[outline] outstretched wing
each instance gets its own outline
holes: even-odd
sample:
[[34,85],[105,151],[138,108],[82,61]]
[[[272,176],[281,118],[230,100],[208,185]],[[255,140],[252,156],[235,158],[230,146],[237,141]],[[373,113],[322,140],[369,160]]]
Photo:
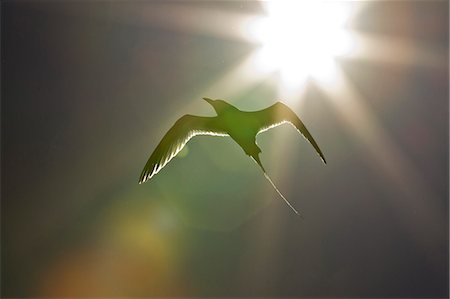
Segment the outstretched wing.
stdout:
[[202,117],[190,115],[185,115],[178,119],[175,123],[164,136],[148,160],[139,178],[139,183],[144,183],[161,170],[172,158],[178,154],[189,140],[193,137],[199,135],[228,136],[228,134],[217,125],[217,117]]
[[258,125],[258,134],[285,123],[289,123],[296,128],[298,132],[302,134],[304,138],[308,140],[315,149],[324,163],[327,164],[324,156],[316,142],[303,123],[295,113],[287,106],[280,102],[278,102],[273,105],[265,109],[259,111],[251,112],[257,121]]

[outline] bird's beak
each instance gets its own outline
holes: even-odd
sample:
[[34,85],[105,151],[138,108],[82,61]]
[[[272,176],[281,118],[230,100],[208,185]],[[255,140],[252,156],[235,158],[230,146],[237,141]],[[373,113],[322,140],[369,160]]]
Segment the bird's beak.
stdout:
[[206,97],[203,97],[203,101],[204,100],[210,104],[212,105],[212,104],[214,100],[211,99]]

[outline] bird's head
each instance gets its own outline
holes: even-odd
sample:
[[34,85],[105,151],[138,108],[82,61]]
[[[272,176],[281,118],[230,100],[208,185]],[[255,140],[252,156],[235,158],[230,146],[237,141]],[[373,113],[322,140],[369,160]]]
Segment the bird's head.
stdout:
[[209,98],[204,97],[203,99],[211,105],[212,105],[217,114],[220,114],[226,110],[234,108],[235,107],[226,102],[222,100],[213,100]]

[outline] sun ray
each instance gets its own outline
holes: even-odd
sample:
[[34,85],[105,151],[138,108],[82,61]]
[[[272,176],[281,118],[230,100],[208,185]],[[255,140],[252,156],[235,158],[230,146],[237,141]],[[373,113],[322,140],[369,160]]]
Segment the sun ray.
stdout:
[[186,111],[192,109],[199,109],[204,106],[204,102],[199,100],[204,97],[221,98],[226,99],[231,98],[245,89],[250,87],[267,78],[267,73],[260,72],[256,74],[254,71],[256,64],[254,55],[249,54],[220,76],[216,81],[202,89],[202,90],[185,98],[190,98],[185,106],[181,107],[181,110]]
[[151,5],[146,5],[146,3],[131,5],[133,6],[121,6],[121,12],[113,16],[117,21],[149,27],[156,27],[174,31],[198,35],[202,35],[211,36],[216,38],[249,42],[248,33],[246,29],[258,16],[250,14],[221,10],[217,8],[205,7],[191,3],[173,2],[155,2]]
[[336,67],[332,85],[330,82],[318,81],[320,87],[326,94],[341,120],[364,147],[364,151],[367,156],[367,160],[371,166],[384,175],[387,182],[395,186],[401,193],[397,200],[387,204],[393,204],[400,216],[405,211],[421,211],[413,221],[400,217],[409,231],[423,246],[427,246],[426,240],[434,233],[437,239],[442,225],[438,212],[426,204],[437,197],[427,186],[419,172],[397,146],[395,141],[389,136],[375,116],[364,103],[363,97],[353,86],[351,82],[341,70]]
[[396,64],[446,68],[448,65],[448,49],[442,48],[438,48],[434,46],[428,46],[425,44],[419,44],[415,41],[408,39],[396,37],[391,37],[364,33],[353,31],[351,35],[353,39],[353,46],[349,50],[345,56],[354,60],[367,60],[377,62],[382,62]]

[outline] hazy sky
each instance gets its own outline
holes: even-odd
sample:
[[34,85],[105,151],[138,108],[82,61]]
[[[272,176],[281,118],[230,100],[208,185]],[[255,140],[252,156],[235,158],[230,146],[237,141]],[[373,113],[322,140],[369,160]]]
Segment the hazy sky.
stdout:
[[[2,76],[1,137],[1,207],[2,297],[280,297],[448,297],[448,158],[449,152],[448,1],[388,1],[353,3],[355,10],[350,26],[355,37],[359,36],[361,52],[334,58],[342,79],[335,85],[310,78],[303,82],[303,87],[292,92],[280,79],[280,71],[267,74],[245,63],[259,47],[238,23],[246,16],[263,16],[265,7],[259,2],[70,1],[65,3],[46,1],[1,1],[1,71]],[[223,98],[239,108],[257,111],[281,99],[300,115],[324,153],[329,164],[323,165],[310,145],[289,126],[279,127],[258,136],[262,162],[283,194],[304,214],[302,221],[279,198],[251,160],[229,138],[199,137],[190,141],[186,149],[149,182],[138,186],[137,179],[150,153],[174,121],[184,114],[215,115],[201,97]]]

